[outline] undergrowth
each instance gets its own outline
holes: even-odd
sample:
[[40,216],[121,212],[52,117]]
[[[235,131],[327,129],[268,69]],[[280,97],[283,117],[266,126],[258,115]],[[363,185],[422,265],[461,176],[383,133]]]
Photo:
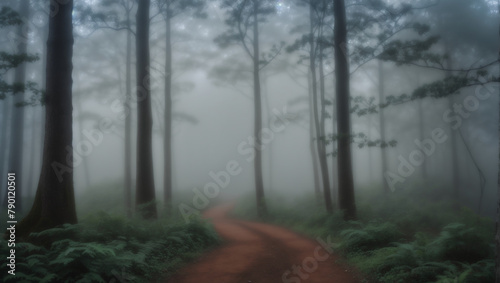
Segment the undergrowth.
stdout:
[[[1,270],[2,274],[8,274],[3,277],[3,282],[150,282],[162,277],[167,276],[176,269],[184,262],[195,257],[201,252],[218,243],[218,236],[212,227],[201,219],[195,219],[188,224],[169,220],[145,221],[137,219],[129,219],[100,212],[88,216],[77,225],[67,225],[31,234],[26,242],[16,243],[16,265],[15,276],[9,275],[6,263],[2,264]],[[6,255],[10,252],[5,240],[0,240],[0,253]]]
[[[267,201],[269,213],[265,221],[284,226],[314,238],[319,237],[325,238],[329,236],[336,241],[336,251],[345,257],[341,260],[356,268],[361,274],[363,282],[406,283],[434,282],[439,283],[488,283],[494,281],[494,255],[493,251],[494,225],[491,219],[481,217],[465,207],[458,211],[454,210],[452,204],[444,198],[437,198],[433,200],[407,192],[401,192],[385,196],[363,193],[357,197],[358,221],[343,221],[339,212],[329,215],[322,209],[323,203],[316,201],[313,196],[304,196],[294,199],[279,195],[268,196]],[[233,212],[238,217],[255,218],[255,206],[250,202],[241,202]]]

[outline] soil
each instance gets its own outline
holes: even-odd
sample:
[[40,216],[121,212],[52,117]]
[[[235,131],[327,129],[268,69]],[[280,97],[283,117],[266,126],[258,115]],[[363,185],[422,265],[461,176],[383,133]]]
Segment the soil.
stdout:
[[224,240],[224,244],[209,252],[190,264],[181,269],[172,277],[168,279],[167,283],[293,283],[305,282],[310,283],[324,283],[328,282],[345,283],[356,283],[360,281],[349,268],[337,262],[340,257],[331,252],[326,244],[321,245],[318,241],[310,239],[280,227],[267,224],[234,219],[228,216],[228,212],[233,208],[233,204],[223,204],[206,211],[203,216],[212,221],[216,230]]

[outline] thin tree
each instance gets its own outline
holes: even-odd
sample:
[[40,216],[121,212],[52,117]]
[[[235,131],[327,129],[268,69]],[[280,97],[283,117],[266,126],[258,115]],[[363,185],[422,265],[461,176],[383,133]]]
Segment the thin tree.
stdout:
[[138,103],[137,114],[138,125],[137,134],[137,166],[136,189],[136,209],[146,219],[157,217],[157,212],[155,200],[155,192],[153,162],[152,151],[152,114],[151,103],[150,80],[150,52],[149,48],[150,8],[150,0],[142,0],[138,2],[136,18],[136,57],[137,99]]
[[165,129],[164,134],[164,204],[167,210],[170,211],[172,204],[172,120],[173,116],[172,107],[172,77],[173,73],[172,62],[172,19],[182,13],[191,10],[193,11],[195,16],[202,17],[206,16],[202,12],[205,5],[205,1],[195,0],[161,0],[159,7],[165,20],[166,40],[165,63],[165,80],[164,93],[165,101],[164,124]]
[[221,8],[226,9],[228,17],[226,22],[230,29],[218,37],[214,40],[222,47],[226,47],[232,43],[237,43],[243,46],[246,53],[252,62],[253,87],[254,101],[254,130],[255,144],[254,175],[258,216],[262,217],[267,214],[267,207],[265,201],[262,167],[261,136],[260,132],[262,129],[262,106],[260,76],[260,70],[271,61],[263,62],[260,52],[259,31],[259,22],[263,21],[266,16],[275,13],[274,5],[270,5],[268,1],[258,0],[224,0]]
[[[379,60],[378,63],[378,86],[379,102],[384,104],[385,96],[385,79],[383,66],[383,62]],[[384,109],[380,107],[379,112],[380,140],[385,141],[386,139],[386,131]],[[387,152],[386,147],[381,146],[380,150],[381,156],[381,162],[382,176],[386,176],[385,175],[388,171]],[[387,194],[390,190],[388,184],[383,177],[383,191]]]
[[27,236],[30,232],[39,231],[57,226],[66,223],[77,223],[73,183],[73,168],[59,167],[67,163],[67,147],[72,148],[72,77],[73,33],[72,14],[74,1],[70,0],[62,4],[58,4],[58,13],[49,17],[49,33],[47,43],[46,93],[46,120],[42,168],[34,203],[28,215],[19,223],[16,233],[19,237]]
[[335,21],[334,42],[335,72],[337,121],[338,133],[338,178],[339,206],[344,214],[344,219],[356,219],[356,210],[352,167],[351,144],[350,107],[350,91],[349,82],[350,78],[349,61],[347,45],[346,13],[344,0],[334,0],[333,4]]

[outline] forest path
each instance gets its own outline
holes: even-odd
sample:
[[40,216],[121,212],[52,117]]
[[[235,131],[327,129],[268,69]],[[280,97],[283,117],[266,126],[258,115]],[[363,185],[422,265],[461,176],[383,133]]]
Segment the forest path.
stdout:
[[320,243],[304,237],[280,227],[261,223],[232,219],[226,215],[233,208],[234,204],[224,204],[211,209],[204,214],[205,218],[211,219],[219,235],[225,240],[224,244],[183,268],[166,282],[171,283],[276,283],[280,282],[287,283],[297,283],[301,282],[314,283],[334,282],[339,283],[352,283],[359,282],[350,271],[335,261],[339,258],[334,254],[330,254]]

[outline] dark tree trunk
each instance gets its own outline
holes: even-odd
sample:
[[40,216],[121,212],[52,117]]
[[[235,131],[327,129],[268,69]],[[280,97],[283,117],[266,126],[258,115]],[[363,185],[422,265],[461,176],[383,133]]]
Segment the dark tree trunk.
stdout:
[[[378,85],[379,103],[384,103],[385,99],[385,79],[384,74],[383,65],[382,61],[378,61]],[[386,148],[381,147],[381,162],[383,189],[385,194],[387,194],[391,191],[385,179],[385,175],[388,170],[387,156],[386,152]],[[380,126],[380,138],[382,141],[386,141],[386,131],[385,122],[384,109],[380,108],[379,118]]]
[[73,1],[69,0],[64,4],[59,4],[59,12],[49,18],[49,34],[47,44],[46,92],[46,119],[42,169],[34,203],[29,213],[19,224],[16,234],[20,237],[27,236],[30,232],[39,231],[57,226],[66,223],[77,223],[73,184],[73,170],[70,163],[69,168],[61,173],[61,166],[67,166],[67,148],[72,149],[72,65],[73,43],[73,30],[72,21]]
[[356,219],[356,210],[354,190],[352,166],[351,146],[350,103],[350,95],[349,82],[350,78],[349,67],[349,61],[347,47],[346,13],[344,0],[334,0],[334,13],[335,21],[334,44],[336,87],[337,113],[337,121],[339,137],[338,142],[338,157],[339,201],[339,205],[344,214],[344,219]]
[[165,129],[164,138],[164,205],[168,212],[170,212],[172,204],[172,55],[171,32],[171,20],[169,8],[170,8],[168,4],[165,18],[166,26],[166,48],[165,71],[165,102],[164,125]]
[[150,66],[149,39],[149,18],[150,0],[142,0],[138,2],[136,25],[136,49],[137,63],[136,63],[138,112],[137,151],[136,207],[145,219],[157,218],[157,213],[155,199],[155,190],[152,151],[152,115],[151,104],[150,81],[150,74],[149,70]]
[[261,138],[260,133],[262,129],[262,104],[261,97],[260,74],[259,27],[258,26],[258,13],[259,5],[258,1],[254,1],[253,12],[253,69],[254,91],[254,135],[256,140],[255,151],[254,169],[255,179],[256,193],[257,209],[259,217],[263,217],[267,215],[267,208],[265,200],[263,181],[262,165]]
[[[24,102],[25,98],[25,92],[14,94],[14,107],[12,111],[10,139],[10,148],[8,172],[16,174],[16,208],[19,212],[23,210],[23,200],[22,198],[24,193],[23,174],[22,169],[23,165],[24,123],[24,111],[25,107],[16,107],[16,104]],[[28,34],[28,23],[25,22],[18,26],[18,39],[19,41],[17,45],[18,54],[27,54]],[[24,84],[26,75],[26,63],[21,63],[15,70],[14,79],[14,83]],[[19,15],[25,20],[29,18],[30,6],[29,0],[21,0],[19,3]]]
[[131,84],[132,78],[131,71],[132,63],[131,65],[132,47],[132,37],[130,19],[130,10],[127,9],[127,14],[126,18],[127,22],[126,49],[126,61],[125,94],[124,109],[128,109],[125,118],[125,127],[124,150],[124,189],[125,211],[128,218],[132,217],[132,134],[132,124],[131,101],[132,89]]

